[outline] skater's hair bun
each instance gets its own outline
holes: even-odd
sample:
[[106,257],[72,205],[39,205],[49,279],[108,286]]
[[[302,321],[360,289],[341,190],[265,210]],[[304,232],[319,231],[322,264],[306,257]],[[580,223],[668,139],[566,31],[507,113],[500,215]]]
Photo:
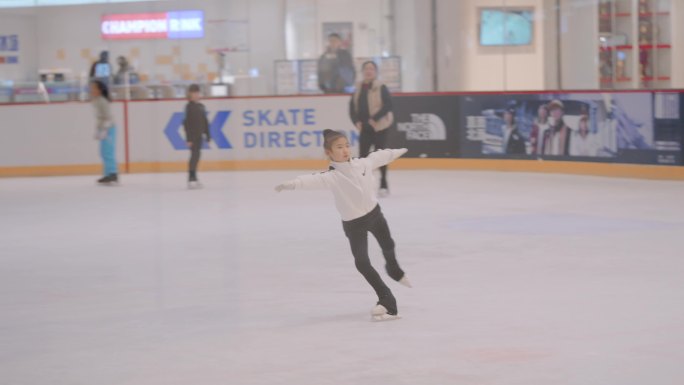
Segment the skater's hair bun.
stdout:
[[333,142],[340,138],[346,138],[346,137],[343,133],[333,130],[329,129],[325,129],[323,132],[324,140],[324,148],[327,150],[331,150]]

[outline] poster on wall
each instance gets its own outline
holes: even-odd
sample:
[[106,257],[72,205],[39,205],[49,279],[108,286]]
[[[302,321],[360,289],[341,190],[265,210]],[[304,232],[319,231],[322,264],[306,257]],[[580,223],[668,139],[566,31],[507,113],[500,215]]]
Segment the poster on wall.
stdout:
[[[679,164],[681,160],[681,149],[676,137],[664,141],[656,139],[666,135],[667,119],[654,119],[654,95],[647,92],[626,92],[622,93],[574,93],[550,94],[478,95],[463,97],[461,103],[462,113],[462,157],[508,158],[539,158],[546,159],[658,164]],[[658,145],[665,141],[668,145]]]
[[321,52],[325,52],[328,46],[328,38],[331,34],[335,33],[339,35],[342,43],[341,48],[346,50],[353,56],[353,23],[349,22],[324,22],[322,25],[322,38],[323,46]]
[[19,64],[19,36],[16,34],[11,34],[9,35],[0,35],[0,64]]

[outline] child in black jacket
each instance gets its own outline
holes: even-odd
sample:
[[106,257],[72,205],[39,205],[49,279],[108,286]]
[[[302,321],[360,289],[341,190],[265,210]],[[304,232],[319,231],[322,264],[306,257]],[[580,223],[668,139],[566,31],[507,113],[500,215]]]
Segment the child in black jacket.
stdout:
[[204,139],[208,142],[211,140],[209,129],[209,123],[204,105],[199,102],[201,97],[199,85],[193,84],[188,87],[188,102],[185,108],[185,117],[183,123],[185,131],[187,144],[191,151],[189,163],[189,172],[188,187],[192,189],[202,187],[197,178],[197,168]]

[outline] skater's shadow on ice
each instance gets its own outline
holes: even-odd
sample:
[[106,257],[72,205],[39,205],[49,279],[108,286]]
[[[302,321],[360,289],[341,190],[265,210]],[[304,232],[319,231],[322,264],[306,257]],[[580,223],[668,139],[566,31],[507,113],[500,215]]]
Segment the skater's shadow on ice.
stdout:
[[310,326],[342,323],[347,324],[354,322],[364,322],[370,320],[370,315],[360,312],[353,312],[355,313],[341,314],[334,314],[329,313],[325,315],[307,316],[303,316],[297,320],[293,320],[292,324],[298,326]]
[[517,215],[497,217],[469,218],[450,222],[449,227],[458,231],[484,233],[510,234],[557,235],[578,235],[638,231],[649,231],[677,226],[671,223],[638,219],[598,217],[570,214],[532,214],[530,215]]

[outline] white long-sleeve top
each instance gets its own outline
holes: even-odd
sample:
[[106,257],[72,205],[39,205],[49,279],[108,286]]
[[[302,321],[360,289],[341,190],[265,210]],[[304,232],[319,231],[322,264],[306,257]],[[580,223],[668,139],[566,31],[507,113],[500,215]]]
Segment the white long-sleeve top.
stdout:
[[406,153],[407,149],[383,149],[371,153],[367,158],[353,159],[347,162],[330,162],[331,170],[311,175],[302,175],[293,180],[295,189],[312,190],[319,190],[326,189],[331,190],[334,196],[337,209],[343,221],[349,221],[364,216],[375,208],[378,203],[376,193],[376,185],[373,170],[390,163]]

